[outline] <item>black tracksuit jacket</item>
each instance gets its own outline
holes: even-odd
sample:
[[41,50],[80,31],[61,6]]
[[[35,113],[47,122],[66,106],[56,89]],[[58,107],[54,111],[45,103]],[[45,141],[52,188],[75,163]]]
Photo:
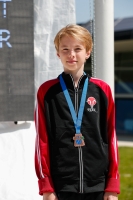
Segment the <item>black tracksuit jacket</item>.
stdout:
[[115,129],[115,120],[114,103],[110,88],[107,83],[99,79],[93,78],[88,75],[84,75],[80,78],[77,88],[74,87],[73,77],[70,75],[63,72],[62,74],[75,109],[77,114],[78,112],[84,82],[87,76],[89,81],[81,128],[81,132],[84,137],[85,146],[81,147],[74,147],[73,137],[75,134],[75,129],[71,114],[66,100],[59,81],[59,78],[47,81],[40,86],[37,95],[37,101],[35,113],[35,122],[37,135],[36,139],[35,160],[35,167],[39,185],[39,194],[42,194],[46,192],[67,192],[86,193],[102,191],[116,192],[119,193],[119,184],[118,161],[118,150]]

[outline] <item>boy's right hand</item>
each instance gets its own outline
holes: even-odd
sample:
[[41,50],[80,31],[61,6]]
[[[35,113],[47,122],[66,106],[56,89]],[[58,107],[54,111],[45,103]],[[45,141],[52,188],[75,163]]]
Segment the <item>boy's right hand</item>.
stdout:
[[44,193],[43,196],[43,200],[58,200],[58,199],[55,193]]

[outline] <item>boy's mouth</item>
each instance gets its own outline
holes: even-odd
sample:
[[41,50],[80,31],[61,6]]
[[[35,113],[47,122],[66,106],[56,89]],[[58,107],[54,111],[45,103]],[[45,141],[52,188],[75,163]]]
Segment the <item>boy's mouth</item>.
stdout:
[[78,61],[74,60],[70,60],[65,62],[69,63],[76,63]]

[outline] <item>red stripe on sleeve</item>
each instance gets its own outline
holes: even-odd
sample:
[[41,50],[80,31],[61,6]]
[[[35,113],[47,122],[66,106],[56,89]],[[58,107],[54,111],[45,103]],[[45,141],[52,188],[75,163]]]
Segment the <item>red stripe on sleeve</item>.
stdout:
[[42,195],[47,192],[54,192],[54,188],[51,177],[50,172],[50,164],[49,153],[48,138],[46,126],[46,120],[44,103],[44,99],[46,94],[50,87],[60,81],[58,79],[54,79],[49,81],[48,81],[41,85],[37,93],[37,100],[34,118],[35,122],[36,132],[35,154],[35,168],[38,179],[39,189],[39,194]]

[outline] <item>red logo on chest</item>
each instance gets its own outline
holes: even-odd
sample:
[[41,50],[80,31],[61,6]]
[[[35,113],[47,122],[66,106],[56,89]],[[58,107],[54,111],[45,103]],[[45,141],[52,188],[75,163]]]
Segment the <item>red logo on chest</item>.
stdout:
[[96,110],[94,109],[96,108],[93,108],[96,103],[97,103],[95,98],[93,97],[89,97],[87,100],[87,102],[90,106],[91,108],[86,109],[91,112]]

